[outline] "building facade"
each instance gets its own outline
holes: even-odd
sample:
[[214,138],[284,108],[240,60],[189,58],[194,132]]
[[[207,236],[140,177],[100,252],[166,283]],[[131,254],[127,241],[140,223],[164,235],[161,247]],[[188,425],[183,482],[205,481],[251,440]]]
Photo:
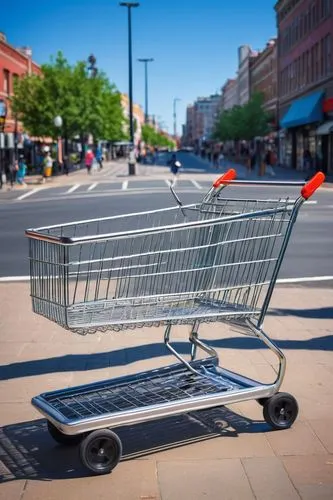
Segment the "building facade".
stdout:
[[221,109],[222,111],[226,111],[231,109],[239,104],[238,95],[238,86],[237,79],[235,78],[233,79],[228,79],[224,85],[221,90],[222,94],[221,101]]
[[250,99],[250,70],[251,60],[256,54],[249,45],[244,45],[238,48],[238,74],[237,78],[238,92],[238,104],[241,106],[245,105]]
[[277,39],[271,39],[266,45],[264,49],[255,56],[251,58],[250,71],[250,84],[251,94],[259,92],[264,96],[264,109],[268,112],[271,117],[271,125],[272,131],[276,131],[277,125]]
[[333,40],[333,0],[279,0],[275,6],[278,30],[278,92],[280,132],[280,161],[289,167],[303,170],[306,165],[304,155],[310,155],[310,162],[313,167],[328,172],[333,172]]
[[30,73],[41,74],[41,70],[39,66],[32,61],[32,51],[28,48],[16,48],[10,45],[7,41],[5,34],[0,32],[0,105],[2,109],[6,108],[6,115],[2,134],[0,131],[0,149],[8,153],[8,150],[14,150],[14,146],[15,140],[21,147],[23,129],[22,125],[14,116],[11,109],[11,100],[14,94],[14,85],[15,79]]

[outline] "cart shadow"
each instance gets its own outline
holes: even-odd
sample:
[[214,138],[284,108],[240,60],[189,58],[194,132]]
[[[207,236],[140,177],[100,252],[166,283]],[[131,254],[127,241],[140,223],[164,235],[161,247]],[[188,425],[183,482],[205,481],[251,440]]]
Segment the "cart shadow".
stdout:
[[[17,362],[0,366],[0,380],[6,380],[58,372],[84,371],[126,365],[147,359],[151,359],[163,357],[169,354],[162,342],[153,344],[143,345],[125,348],[119,350],[86,354],[71,354],[63,356],[34,360]],[[276,343],[280,349],[298,350],[329,351],[333,351],[333,335],[327,335],[325,336],[299,340],[284,339],[276,340]],[[231,337],[207,341],[214,348],[222,348],[249,350],[265,349],[263,343],[252,337],[243,336],[241,337]],[[176,342],[175,345],[179,353],[185,355],[189,354],[189,342]]]
[[[166,418],[160,420],[114,429],[119,436],[123,443],[123,460],[129,460],[214,438],[227,436],[236,438],[239,434],[248,433],[266,432],[269,428],[265,422],[252,421],[240,415],[225,407],[219,407]],[[24,479],[31,479],[45,481],[83,477],[90,475],[84,467],[80,464],[78,446],[68,447],[55,444],[48,432],[45,420],[33,420],[0,428],[0,483]]]

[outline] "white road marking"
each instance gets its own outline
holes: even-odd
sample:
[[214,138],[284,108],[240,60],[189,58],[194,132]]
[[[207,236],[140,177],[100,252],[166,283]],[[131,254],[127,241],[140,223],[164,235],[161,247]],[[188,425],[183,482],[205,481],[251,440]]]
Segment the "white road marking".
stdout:
[[169,180],[165,179],[165,182],[169,188],[171,186],[171,182]]
[[202,187],[197,181],[193,180],[191,180],[192,184],[199,190],[203,189],[202,188]]
[[72,193],[77,190],[80,186],[80,184],[75,184],[77,185],[73,185],[68,191],[67,190],[65,194],[69,194]]
[[122,190],[127,190],[128,188],[128,181],[124,181],[122,184]]
[[39,191],[39,189],[33,189],[23,194],[17,198],[18,201],[22,200],[30,196]]
[[[314,282],[316,282],[333,281],[333,276],[320,276],[316,277],[310,277],[290,278],[286,278],[278,279],[277,282],[279,284],[286,284]],[[29,276],[10,276],[8,277],[0,277],[0,283],[3,282],[18,282],[22,281],[22,282],[31,280]]]
[[315,200],[308,200],[304,202],[304,204],[313,205],[317,204],[318,202]]
[[291,278],[285,278],[279,279],[278,278],[277,283],[281,284],[286,283],[299,283],[314,282],[329,281],[333,280],[333,276],[320,276],[318,277],[311,277]]
[[98,184],[99,183],[96,183],[92,184],[88,187],[87,191],[90,191],[96,188]]

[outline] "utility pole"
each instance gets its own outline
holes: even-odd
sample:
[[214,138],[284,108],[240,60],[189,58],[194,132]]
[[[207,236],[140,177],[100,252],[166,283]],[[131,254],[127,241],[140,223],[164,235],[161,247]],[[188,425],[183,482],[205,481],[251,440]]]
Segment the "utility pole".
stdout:
[[130,141],[133,147],[134,143],[134,137],[133,114],[133,82],[132,59],[132,33],[131,12],[132,8],[139,7],[140,4],[137,2],[120,2],[120,6],[127,8],[128,12],[128,54],[129,76],[129,119],[130,137]]
[[149,116],[148,109],[148,63],[152,62],[155,60],[152,58],[141,58],[137,61],[144,63],[145,67],[145,122],[147,125]]

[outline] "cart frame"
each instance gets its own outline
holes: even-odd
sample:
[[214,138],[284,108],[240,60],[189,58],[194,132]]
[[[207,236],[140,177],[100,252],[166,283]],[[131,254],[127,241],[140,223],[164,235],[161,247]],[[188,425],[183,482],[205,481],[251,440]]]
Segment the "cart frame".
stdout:
[[[230,316],[230,312],[218,318],[236,327],[243,333],[260,340],[276,355],[278,362],[278,372],[275,380],[267,385],[220,367],[217,351],[200,339],[198,334],[201,321],[205,321],[205,317],[199,317],[189,322],[192,326],[189,336],[191,347],[191,358],[188,362],[171,343],[172,320],[164,319],[157,324],[165,324],[164,344],[180,363],[166,367],[104,381],[41,394],[32,399],[33,406],[45,416],[52,426],[52,436],[61,442],[81,435],[81,457],[85,465],[95,473],[109,472],[117,463],[121,454],[121,444],[116,436],[103,433],[102,429],[134,424],[173,415],[254,399],[264,405],[264,418],[276,429],[288,428],[297,417],[298,409],[296,400],[291,395],[279,392],[286,371],[286,359],[283,353],[264,331],[262,327],[295,221],[302,205],[324,181],[324,175],[318,172],[309,183],[280,183],[286,186],[303,186],[300,197],[293,203],[289,202],[289,208],[281,207],[281,211],[289,210],[290,215],[265,296],[259,313]],[[74,237],[45,235],[42,229],[27,230],[26,234],[30,239],[65,246],[84,242],[122,237],[123,232],[93,236]],[[203,199],[200,206],[201,211],[218,210],[221,190],[234,181],[235,171],[230,171],[225,175],[219,178]],[[108,463],[92,462],[87,459],[87,452],[99,437],[101,432],[104,439],[117,444],[116,449]],[[204,219],[199,222],[200,227],[213,226],[223,221],[229,223],[239,220],[245,215],[238,214],[208,219]],[[278,208],[244,214],[250,218],[258,218],[261,214],[279,213]],[[192,206],[183,206],[176,193],[171,189],[180,210],[184,211]],[[147,230],[153,234],[162,231],[167,227],[160,226]],[[194,224],[198,225],[197,221],[174,225],[177,229]],[[197,360],[198,349],[209,355],[203,359]],[[132,234],[140,235],[145,229],[136,229]]]

